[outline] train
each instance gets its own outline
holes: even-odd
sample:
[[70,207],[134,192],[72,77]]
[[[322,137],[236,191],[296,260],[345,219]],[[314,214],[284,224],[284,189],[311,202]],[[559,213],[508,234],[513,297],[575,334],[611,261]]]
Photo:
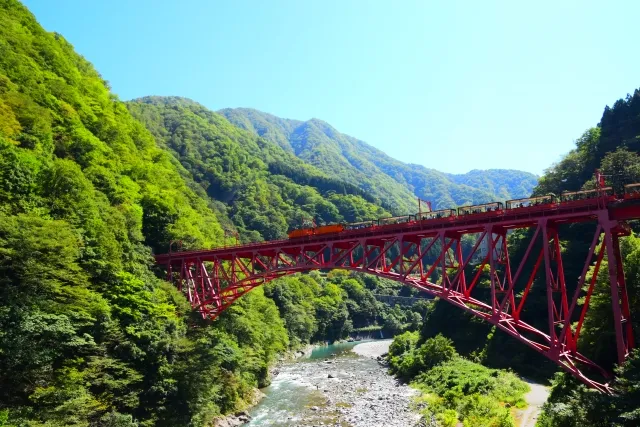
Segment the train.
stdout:
[[[609,202],[615,199],[615,195],[611,186],[598,189],[564,192],[559,196],[552,194],[541,196],[509,200],[505,202],[494,202],[426,212],[422,212],[415,214],[382,218],[354,223],[341,223],[295,229],[288,232],[289,239],[296,239],[320,235],[341,233],[347,231],[367,229],[385,226],[426,221],[433,223],[454,221],[459,218],[472,216],[473,219],[481,219],[485,217],[499,216],[509,211],[516,210],[520,212],[534,212],[560,206],[584,205],[584,200],[597,199],[604,199]],[[624,200],[640,199],[640,183],[624,185]]]

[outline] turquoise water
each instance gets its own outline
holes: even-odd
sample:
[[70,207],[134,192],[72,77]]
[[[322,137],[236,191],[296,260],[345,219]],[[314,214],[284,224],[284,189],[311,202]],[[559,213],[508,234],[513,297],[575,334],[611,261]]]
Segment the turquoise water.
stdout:
[[300,362],[311,361],[319,359],[324,359],[334,357],[338,357],[351,356],[355,354],[351,350],[354,346],[361,343],[366,342],[371,340],[366,341],[358,341],[341,343],[318,347],[314,348],[312,352],[308,358],[304,358],[300,360]]
[[[335,425],[338,415],[330,412],[316,413],[309,409],[313,407],[324,408],[327,402],[327,398],[317,387],[318,378],[326,378],[326,372],[318,371],[314,376],[309,374],[309,367],[302,364],[314,364],[321,366],[326,359],[356,359],[360,357],[351,351],[354,346],[365,341],[343,343],[319,347],[315,348],[309,356],[285,364],[281,367],[279,375],[274,379],[271,385],[262,390],[267,396],[249,412],[252,418],[248,425],[253,426],[309,426],[323,424]],[[362,370],[371,369],[369,364],[374,362],[363,359]],[[360,364],[356,364],[354,369],[360,369]]]

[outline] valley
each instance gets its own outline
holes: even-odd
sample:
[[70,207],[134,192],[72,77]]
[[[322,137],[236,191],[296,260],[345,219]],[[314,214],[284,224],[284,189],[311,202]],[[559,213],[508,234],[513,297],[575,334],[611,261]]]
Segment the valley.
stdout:
[[[540,409],[537,427],[634,426],[640,422],[640,355],[632,339],[640,327],[640,229],[634,217],[610,219],[619,204],[635,207],[634,197],[592,207],[585,196],[560,213],[584,219],[549,221],[559,210],[511,216],[487,208],[427,236],[426,218],[382,228],[323,247],[311,238],[289,239],[290,230],[417,214],[419,198],[440,210],[532,196],[562,198],[565,191],[603,192],[594,170],[599,169],[609,190],[624,197],[626,185],[640,182],[640,90],[606,107],[600,120],[579,136],[570,152],[540,176],[512,169],[472,170],[462,175],[402,162],[320,119],[287,119],[249,108],[210,109],[195,100],[177,96],[143,96],[123,102],[103,75],[62,34],[46,31],[27,7],[17,0],[1,0],[0,5],[0,426],[91,427],[209,426],[231,414],[250,413],[250,425],[417,425],[513,427]],[[239,253],[235,248],[224,259],[191,257],[168,273],[156,257],[280,240],[287,251]],[[382,365],[367,352],[367,344],[343,343],[354,336],[392,339]],[[548,400],[538,399],[527,410],[529,387],[523,378],[550,389]],[[282,364],[282,359],[311,345],[322,346],[310,360]],[[596,366],[593,383],[576,380],[572,364],[578,357],[581,370]],[[218,308],[215,321],[195,303],[197,297]],[[264,389],[268,397],[254,408],[256,389]],[[474,215],[494,216],[500,220],[474,221]],[[487,241],[482,256],[470,256]],[[551,267],[538,268],[544,256]],[[544,331],[535,342],[528,334]],[[397,236],[413,233],[405,242]]]

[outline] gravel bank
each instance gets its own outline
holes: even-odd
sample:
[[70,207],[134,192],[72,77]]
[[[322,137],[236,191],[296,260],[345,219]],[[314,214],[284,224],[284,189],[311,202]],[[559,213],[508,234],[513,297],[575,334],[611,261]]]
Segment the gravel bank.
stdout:
[[285,409],[278,411],[272,407],[271,413],[267,416],[259,410],[254,414],[256,418],[250,425],[289,426],[393,427],[410,427],[418,424],[420,416],[409,409],[413,395],[417,394],[416,390],[400,383],[387,373],[387,369],[374,359],[387,351],[391,340],[385,342],[372,342],[357,345],[353,351],[337,357],[330,357],[326,359],[304,360],[294,363],[282,365],[279,375],[273,380],[279,397],[290,401],[303,400],[300,387],[306,390],[307,395],[295,411]]
[[390,340],[383,340],[363,343],[357,345],[353,348],[353,352],[357,354],[365,357],[376,358],[384,354],[388,353],[389,347],[393,340],[389,339]]

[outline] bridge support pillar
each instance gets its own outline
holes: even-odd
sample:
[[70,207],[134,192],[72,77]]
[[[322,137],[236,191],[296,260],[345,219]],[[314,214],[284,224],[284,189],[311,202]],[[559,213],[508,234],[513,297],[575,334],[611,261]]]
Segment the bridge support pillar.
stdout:
[[608,221],[604,228],[604,243],[606,247],[608,266],[609,284],[611,292],[611,298],[613,318],[616,341],[617,359],[619,364],[623,363],[634,346],[634,340],[630,314],[629,304],[619,243],[619,229],[616,221]]

